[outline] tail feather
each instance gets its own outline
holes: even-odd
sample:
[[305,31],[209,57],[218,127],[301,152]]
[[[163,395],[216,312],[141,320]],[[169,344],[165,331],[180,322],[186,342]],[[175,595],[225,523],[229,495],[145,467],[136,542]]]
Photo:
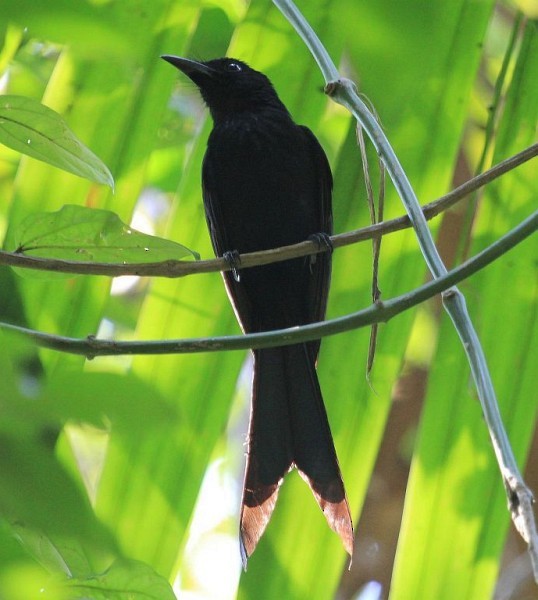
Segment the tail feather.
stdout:
[[255,351],[254,377],[248,445],[248,452],[241,515],[241,545],[244,567],[248,558],[252,554],[269,521],[275,506],[279,488],[286,473],[295,465],[309,485],[330,526],[340,537],[347,552],[351,555],[353,548],[353,529],[344,487],[312,356],[306,344]]
[[240,523],[241,552],[244,569],[248,558],[253,552],[269,521],[275,506],[279,489],[284,476],[293,466],[292,442],[287,400],[286,383],[282,375],[284,371],[284,357],[280,348],[259,351],[254,353],[254,373],[250,420],[247,444],[247,465],[245,475]]
[[353,528],[344,485],[324,404],[313,360],[310,356],[306,345],[288,347],[287,360],[290,370],[287,380],[290,385],[290,416],[294,446],[294,462],[301,475],[310,487],[330,527],[339,535],[346,551],[351,556],[353,552]]

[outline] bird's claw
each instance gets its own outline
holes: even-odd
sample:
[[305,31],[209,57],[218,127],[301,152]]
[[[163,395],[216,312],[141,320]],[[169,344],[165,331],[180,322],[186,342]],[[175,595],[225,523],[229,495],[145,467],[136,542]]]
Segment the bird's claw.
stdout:
[[240,281],[240,276],[239,267],[241,262],[239,253],[236,249],[232,251],[227,251],[223,253],[223,257],[226,261],[230,267],[234,279],[238,284]]
[[[334,247],[329,235],[325,233],[320,232],[308,236],[308,240],[313,242],[317,244],[318,249],[326,248],[329,253],[332,254]],[[317,254],[313,254],[309,256],[310,270],[316,262],[317,258]]]

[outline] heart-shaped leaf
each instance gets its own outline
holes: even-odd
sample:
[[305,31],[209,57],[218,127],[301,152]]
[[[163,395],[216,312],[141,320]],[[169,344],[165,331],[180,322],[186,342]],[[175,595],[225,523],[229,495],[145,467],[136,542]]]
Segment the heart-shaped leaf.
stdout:
[[[199,259],[197,253],[176,242],[142,233],[123,223],[119,217],[111,211],[65,204],[59,211],[31,214],[20,225],[15,235],[16,252],[36,257],[78,261],[125,264],[156,262],[173,259],[179,259],[189,256]],[[58,275],[44,272],[40,272],[42,276],[49,277]],[[20,273],[25,269],[16,269]],[[32,271],[32,277],[37,272]]]

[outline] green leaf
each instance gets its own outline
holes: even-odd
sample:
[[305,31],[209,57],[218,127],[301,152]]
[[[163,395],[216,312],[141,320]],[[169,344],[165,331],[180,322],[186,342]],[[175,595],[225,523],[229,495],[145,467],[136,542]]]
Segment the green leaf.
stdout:
[[31,98],[13,95],[0,96],[0,142],[17,151],[89,180],[114,187],[114,180],[106,165],[81,142],[69,128],[67,124],[59,114]]
[[198,259],[197,254],[178,243],[139,232],[122,222],[116,214],[110,211],[72,205],[64,205],[59,211],[31,214],[21,223],[15,236],[16,252],[31,256],[88,262],[100,262],[126,264],[155,262],[171,259],[178,259],[191,255]]
[[0,412],[2,416],[0,420],[0,437],[4,434],[10,434],[20,438],[24,436],[31,437],[37,437],[43,432],[53,428],[57,425],[52,417],[45,413],[42,406],[37,404],[34,397],[29,398],[22,392],[30,390],[36,385],[35,360],[31,344],[15,333],[0,332],[0,379],[2,383],[0,387]]
[[154,385],[141,379],[130,373],[123,374],[115,373],[83,372],[74,374],[71,370],[58,375],[40,398],[40,405],[50,411],[50,415],[59,419],[87,423],[101,428],[108,426],[119,432],[123,432],[136,437],[147,433],[150,428],[157,428],[160,434],[177,425],[179,417],[177,407],[169,406]]
[[79,489],[51,451],[38,440],[2,433],[0,437],[0,516],[11,524],[20,542],[50,569],[54,564],[57,568],[78,576],[86,576],[93,565],[104,568],[116,554],[115,542],[108,531],[96,517],[85,494]]
[[67,585],[70,591],[70,598],[74,599],[90,598],[97,600],[175,600],[175,596],[167,580],[158,574],[146,564],[136,561],[118,560],[104,574],[86,579],[70,579]]

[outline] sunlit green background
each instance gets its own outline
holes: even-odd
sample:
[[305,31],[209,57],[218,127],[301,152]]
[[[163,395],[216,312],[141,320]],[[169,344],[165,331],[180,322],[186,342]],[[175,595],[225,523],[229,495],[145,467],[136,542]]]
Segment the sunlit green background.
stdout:
[[[381,326],[374,368],[368,383],[365,372],[369,332],[363,329],[324,340],[320,358],[320,379],[358,533],[352,571],[336,536],[329,530],[308,489],[294,472],[287,477],[272,521],[245,574],[239,571],[237,530],[250,378],[244,352],[86,360],[35,348],[12,335],[0,332],[0,597],[9,600],[41,598],[174,598],[168,580],[177,596],[195,598],[350,598],[368,581],[381,582],[362,597],[406,599],[491,599],[497,583],[517,599],[530,575],[523,549],[511,540],[500,572],[509,520],[503,488],[461,346],[447,318],[434,301]],[[0,92],[34,97],[62,114],[74,131],[108,166],[116,179],[116,193],[0,147],[0,234],[9,250],[18,224],[29,214],[73,204],[110,209],[137,228],[179,241],[207,258],[212,257],[201,204],[200,167],[210,123],[192,85],[158,57],[166,53],[204,59],[229,54],[267,73],[296,120],[313,129],[329,155],[335,178],[334,213],[337,233],[369,224],[363,179],[353,123],[344,109],[325,99],[317,65],[280,12],[269,1],[101,0],[0,0]],[[538,99],[538,8],[532,1],[310,0],[298,3],[343,73],[354,80],[373,106],[423,204],[434,199],[471,176],[536,141]],[[80,339],[92,333],[121,340],[183,338],[239,332],[217,273],[176,280],[115,280],[90,276],[49,281],[19,277],[4,267],[0,271],[0,320]],[[487,356],[509,434],[522,468],[527,462],[538,400],[538,241],[535,236],[462,285]],[[535,209],[538,192],[536,165],[530,162],[431,223],[447,262],[457,262],[490,244]],[[371,246],[365,243],[336,251],[328,316],[344,315],[370,304]],[[427,271],[411,231],[385,237],[380,262],[380,285],[385,299],[423,283]],[[402,215],[402,206],[389,185],[386,197],[386,217]],[[376,160],[371,156],[372,175],[377,183]],[[402,499],[410,466],[401,526]]]

